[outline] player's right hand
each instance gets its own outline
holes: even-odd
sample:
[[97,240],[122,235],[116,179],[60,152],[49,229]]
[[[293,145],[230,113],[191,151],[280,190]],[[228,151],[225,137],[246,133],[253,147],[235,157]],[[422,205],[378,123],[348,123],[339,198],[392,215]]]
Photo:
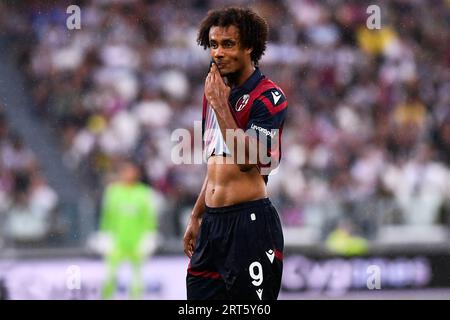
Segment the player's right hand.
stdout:
[[187,226],[183,240],[185,254],[190,258],[191,258],[194,251],[197,237],[199,232],[201,219],[191,216],[191,217]]

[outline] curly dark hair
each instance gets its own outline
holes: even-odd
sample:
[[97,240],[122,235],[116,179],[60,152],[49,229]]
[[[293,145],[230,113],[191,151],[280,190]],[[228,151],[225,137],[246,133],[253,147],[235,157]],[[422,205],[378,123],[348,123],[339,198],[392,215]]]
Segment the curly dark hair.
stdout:
[[205,49],[210,48],[209,37],[209,31],[212,26],[216,26],[225,27],[233,25],[239,30],[240,44],[241,48],[252,48],[251,57],[252,61],[257,65],[266,48],[266,46],[268,35],[268,26],[266,21],[252,10],[247,8],[229,7],[223,9],[213,10],[209,11],[207,15],[201,23],[197,39],[197,43]]

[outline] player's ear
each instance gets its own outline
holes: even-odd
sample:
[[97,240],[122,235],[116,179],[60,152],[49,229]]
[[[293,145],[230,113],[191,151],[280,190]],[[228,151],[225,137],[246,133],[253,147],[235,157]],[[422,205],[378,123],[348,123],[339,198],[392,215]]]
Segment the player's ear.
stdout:
[[244,51],[245,53],[250,55],[252,53],[253,49],[254,48],[246,48]]

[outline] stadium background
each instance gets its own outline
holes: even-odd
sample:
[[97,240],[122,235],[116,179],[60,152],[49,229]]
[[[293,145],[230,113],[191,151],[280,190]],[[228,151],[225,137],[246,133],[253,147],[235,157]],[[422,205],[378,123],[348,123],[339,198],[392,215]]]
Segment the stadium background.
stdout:
[[[97,299],[105,265],[88,244],[98,228],[100,199],[106,183],[114,178],[112,168],[121,158],[133,156],[144,169],[148,183],[157,191],[160,244],[157,252],[145,269],[147,299],[184,299],[184,280],[187,258],[183,257],[181,241],[187,219],[203,180],[206,165],[174,165],[171,159],[171,133],[179,127],[193,131],[193,122],[200,120],[203,83],[209,60],[207,52],[195,44],[197,25],[209,9],[233,4],[251,6],[268,20],[271,38],[260,69],[282,87],[289,99],[290,109],[283,136],[283,157],[279,171],[268,180],[269,195],[280,213],[285,232],[286,252],[281,298],[450,298],[450,0],[422,1],[310,1],[306,0],[262,1],[191,0],[187,1],[85,1],[0,1],[0,297],[34,299]],[[73,3],[81,8],[81,30],[68,30],[66,8]],[[366,7],[375,4],[381,9],[381,30],[368,30]],[[381,273],[381,290],[367,288],[368,267],[376,265]],[[125,265],[118,292],[125,293],[128,274]],[[70,287],[74,275],[81,275],[81,289]]]

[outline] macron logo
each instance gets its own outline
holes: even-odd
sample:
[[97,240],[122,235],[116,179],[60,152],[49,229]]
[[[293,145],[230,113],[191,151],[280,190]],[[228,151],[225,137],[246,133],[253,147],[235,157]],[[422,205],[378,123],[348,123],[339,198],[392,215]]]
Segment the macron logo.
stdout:
[[266,250],[266,254],[271,263],[273,263],[273,262],[275,255],[274,251],[271,249],[267,251]]
[[260,300],[262,300],[262,297],[263,289],[259,289],[257,290],[256,291],[256,292]]
[[281,97],[281,93],[277,91],[272,91],[271,93],[273,98],[274,104],[275,105],[277,105],[278,102]]

